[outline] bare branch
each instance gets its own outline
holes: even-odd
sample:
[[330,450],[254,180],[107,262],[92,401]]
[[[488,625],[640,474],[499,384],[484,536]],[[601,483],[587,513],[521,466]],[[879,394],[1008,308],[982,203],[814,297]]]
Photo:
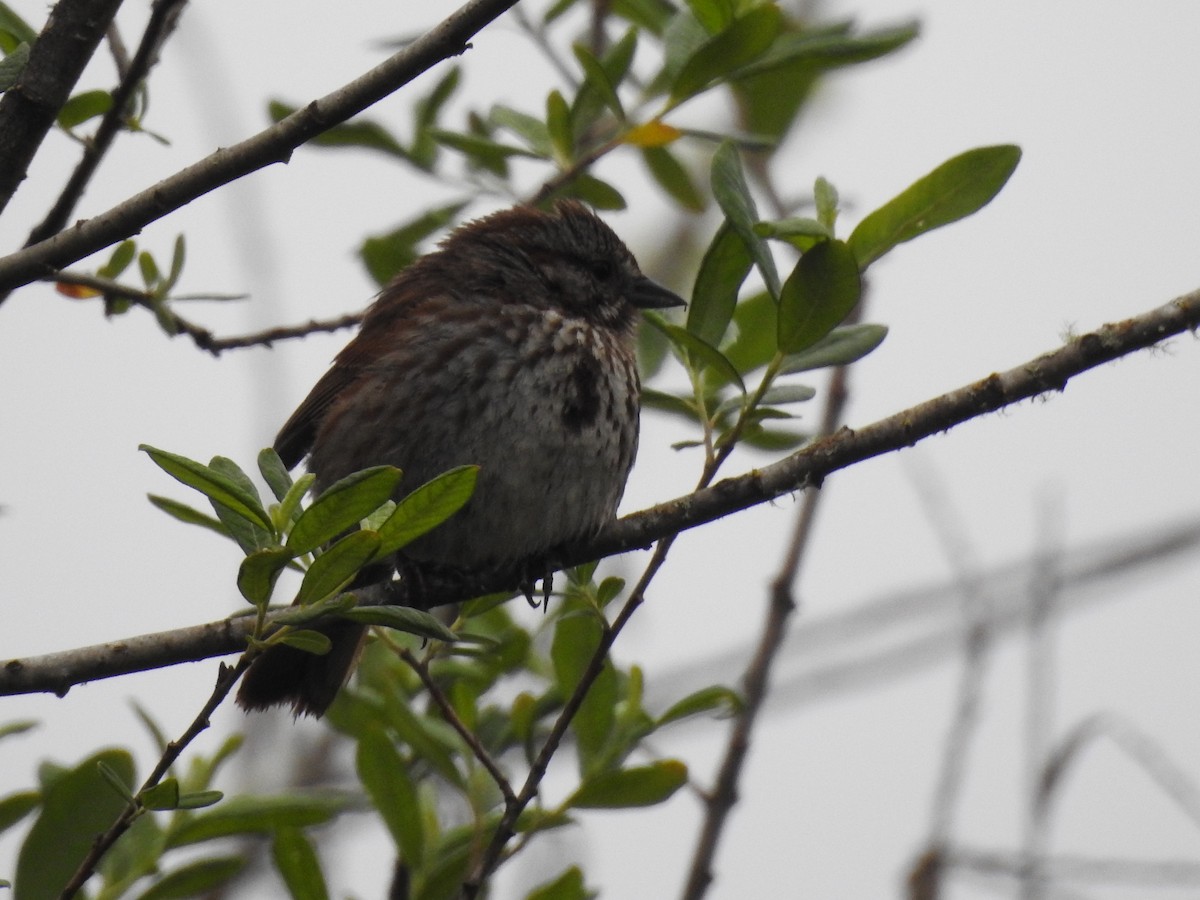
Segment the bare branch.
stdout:
[[[213,691],[201,710],[181,736],[168,744],[155,767],[138,791],[138,797],[159,783],[182,753],[198,736],[210,726],[210,717],[223,701],[249,664],[249,657],[243,657],[235,667],[221,663]],[[139,805],[129,804],[106,831],[93,842],[88,853],[60,894],[60,900],[68,900],[81,890],[93,873],[104,855],[128,829],[141,810]]]
[[[276,124],[235,145],[221,149],[95,217],[0,260],[0,291],[12,290],[140,231],[147,225],[211,191],[273,163],[286,162],[296,148],[317,135],[341,123],[399,89],[441,61],[466,51],[471,37],[517,2],[513,0],[471,0],[434,28],[359,78],[303,107]],[[0,163],[0,171],[10,171]]]
[[29,58],[16,84],[0,97],[0,213],[4,210],[27,173],[29,165],[121,5],[121,0],[59,0],[51,11],[44,27],[31,49]]
[[[80,286],[98,291],[107,296],[122,298],[162,317],[175,334],[186,334],[198,348],[217,356],[227,350],[261,346],[271,347],[277,341],[302,338],[315,333],[329,333],[361,324],[365,312],[351,313],[327,320],[314,320],[290,326],[277,326],[250,334],[218,338],[207,329],[177,314],[169,305],[165,306],[152,292],[89,273],[62,271],[44,279],[49,282]],[[169,297],[167,301],[200,300],[223,301],[243,299],[245,295],[194,294]]]
[[[819,485],[827,475],[859,462],[903,448],[972,419],[1050,391],[1062,391],[1073,376],[1200,326],[1200,294],[1199,290],[1143,314],[1076,337],[1063,346],[1003,373],[995,374],[856,430],[844,428],[811,444],[780,461],[620,519],[586,545],[564,551],[554,562],[566,566],[649,546],[656,541],[809,486]],[[250,623],[229,620],[36,658],[0,662],[0,695],[36,692],[64,693],[75,683],[241,651]],[[509,587],[481,582],[422,586],[433,607]],[[404,602],[402,583],[389,602]]]
[[[766,700],[772,669],[787,632],[787,624],[796,607],[793,586],[812,533],[816,514],[823,492],[814,490],[806,493],[797,515],[794,530],[778,574],[772,582],[770,596],[759,642],[742,679],[742,708],[735,714],[726,748],[713,787],[705,798],[705,815],[682,895],[687,900],[703,897],[713,880],[712,867],[719,841],[729,814],[737,801],[737,790],[757,716]],[[836,369],[831,380],[818,434],[824,436],[832,434],[842,420],[848,395],[848,367],[842,366]]]
[[[112,105],[101,120],[94,135],[86,142],[82,157],[56,202],[43,221],[32,230],[25,246],[30,246],[61,231],[65,227],[77,204],[124,122],[134,95],[158,60],[160,48],[172,31],[187,0],[155,0],[138,49],[112,94]],[[109,41],[115,49],[121,45],[114,25]],[[115,55],[119,62],[122,54],[119,50]]]

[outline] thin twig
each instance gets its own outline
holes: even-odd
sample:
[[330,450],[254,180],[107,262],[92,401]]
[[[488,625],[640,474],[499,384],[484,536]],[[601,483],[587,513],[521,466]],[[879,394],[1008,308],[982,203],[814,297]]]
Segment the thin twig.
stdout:
[[115,20],[109,26],[106,33],[106,38],[117,74],[118,80],[124,79],[129,71],[131,63],[128,51]]
[[[291,153],[305,142],[352,117],[407,84],[443,60],[465,52],[472,37],[518,1],[514,0],[470,0],[431,30],[355,80],[301,108],[263,131],[234,145],[215,152],[101,214],[0,260],[0,291],[12,290],[135,234],[150,224],[213,190],[267,166],[289,160]],[[8,92],[0,103],[0,114],[12,92]]]
[[478,896],[484,885],[501,860],[505,847],[515,834],[516,823],[521,813],[536,796],[549,764],[592,685],[603,669],[608,654],[615,640],[644,600],[646,590],[664,562],[677,534],[665,536],[659,541],[645,570],[613,622],[603,630],[599,643],[573,692],[561,711],[531,767],[521,791],[514,802],[507,804],[490,842],[463,885],[463,896],[469,900]]
[[[210,717],[226,697],[249,663],[248,655],[233,666],[220,664],[215,687],[205,704],[189,726],[178,739],[168,744],[154,769],[138,791],[138,796],[158,784],[186,748],[198,736],[210,726]],[[68,900],[78,892],[92,875],[103,856],[127,830],[141,811],[139,806],[129,805],[107,831],[97,838],[60,895],[60,900]]]
[[[138,306],[165,317],[175,334],[183,334],[190,338],[197,348],[217,356],[228,350],[262,346],[271,347],[274,343],[284,340],[303,338],[316,333],[329,333],[361,324],[364,312],[353,313],[326,320],[314,320],[290,326],[277,326],[251,334],[219,338],[207,329],[181,316],[148,291],[95,275],[64,270],[43,280],[48,282],[75,285],[99,291],[105,295],[126,299]],[[201,294],[167,297],[166,301],[200,300],[227,301],[242,299],[245,295]]]
[[517,803],[517,798],[508,779],[475,734],[462,721],[444,693],[431,677],[427,664],[419,659],[407,648],[399,647],[398,651],[400,658],[413,669],[447,722],[467,744],[476,758],[492,777],[501,792],[506,805]]
[[1056,687],[1054,673],[1054,633],[1052,627],[1063,582],[1061,571],[1061,503],[1048,500],[1043,503],[1034,555],[1035,562],[1028,606],[1027,629],[1027,684],[1025,744],[1028,808],[1022,846],[1026,867],[1021,886],[1022,900],[1037,900],[1045,895],[1048,829],[1037,814],[1040,775],[1047,762],[1053,726]]
[[[903,448],[965,422],[1047,392],[1063,390],[1071,377],[1200,326],[1200,294],[1199,290],[1141,315],[1078,336],[1058,349],[852,431],[845,427],[776,462],[620,519],[587,544],[567,549],[555,562],[564,567],[647,547],[653,542],[821,482],[832,473],[868,459]],[[36,692],[65,693],[72,685],[91,680],[237,652],[243,647],[248,628],[236,621],[224,621],[35,658],[0,661],[0,695]],[[427,608],[512,587],[480,581],[441,587],[426,585]],[[403,593],[388,602],[404,603]]]
[[94,53],[121,4],[121,0],[65,0],[54,5],[44,27],[31,48],[29,58],[16,83],[0,97],[0,213],[4,210],[27,173],[29,166],[84,69]]
[[[729,814],[737,800],[737,786],[743,770],[753,728],[767,695],[771,672],[787,632],[787,623],[796,607],[793,586],[812,533],[816,514],[824,492],[811,489],[805,493],[780,570],[771,585],[770,597],[759,642],[743,677],[742,705],[735,715],[725,752],[712,788],[705,797],[705,814],[682,895],[685,900],[695,900],[705,894],[713,879],[712,868],[720,838]],[[836,369],[831,377],[818,434],[823,436],[833,434],[842,420],[848,395],[848,368],[843,366]]]
[[[32,230],[25,244],[29,247],[61,231],[67,224],[84,192],[125,121],[136,92],[158,60],[160,49],[174,28],[187,0],[155,0],[138,48],[112,95],[112,104],[101,120],[93,136],[85,142],[83,155],[57,200],[42,222]],[[115,49],[120,45],[119,38],[114,42],[110,32],[110,43]]]

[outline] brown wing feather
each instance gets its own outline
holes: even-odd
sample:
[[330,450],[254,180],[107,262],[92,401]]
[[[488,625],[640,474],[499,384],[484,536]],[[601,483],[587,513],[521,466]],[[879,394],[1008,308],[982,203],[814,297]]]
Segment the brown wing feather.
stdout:
[[317,383],[306,398],[283,425],[275,439],[274,447],[286,467],[290,469],[296,466],[311,450],[319,426],[327,410],[340,394],[354,383],[359,375],[359,369],[335,364]]

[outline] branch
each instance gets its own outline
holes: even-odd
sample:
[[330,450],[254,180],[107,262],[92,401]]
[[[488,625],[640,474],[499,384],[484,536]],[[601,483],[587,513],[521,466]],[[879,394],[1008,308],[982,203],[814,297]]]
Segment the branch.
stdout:
[[[687,900],[697,900],[706,893],[713,880],[712,865],[726,821],[738,798],[737,788],[744,766],[757,716],[767,697],[772,669],[787,632],[787,624],[796,607],[792,588],[814,527],[815,517],[823,492],[811,491],[805,494],[781,568],[771,585],[770,596],[759,642],[743,677],[742,707],[736,714],[714,785],[704,798],[705,814],[682,896]],[[848,366],[839,366],[831,379],[819,432],[823,437],[832,434],[842,420],[848,396]]]
[[[995,374],[856,430],[844,428],[771,465],[717,482],[712,486],[617,520],[587,545],[569,549],[554,561],[564,567],[645,547],[666,537],[821,482],[831,473],[885,453],[895,451],[970,420],[1050,391],[1062,391],[1071,377],[1189,330],[1200,328],[1200,290],[1140,315],[1078,336],[1061,347],[1003,373]],[[76,683],[233,653],[244,649],[249,621],[227,620],[39,657],[0,662],[0,695],[37,692],[64,693]],[[423,585],[428,606],[435,606],[510,587],[481,582]],[[390,601],[403,602],[403,583]]]
[[19,287],[134,234],[148,225],[211,191],[270,164],[287,161],[297,147],[394,92],[441,61],[466,51],[470,38],[517,2],[513,0],[471,0],[434,28],[359,78],[294,112],[276,124],[231,147],[221,149],[95,217],[0,260],[0,292]]
[[[30,246],[60,231],[64,228],[103,158],[125,121],[132,99],[151,69],[157,63],[160,48],[172,31],[187,0],[155,0],[136,54],[128,64],[127,70],[120,75],[120,82],[112,94],[112,104],[101,120],[94,135],[86,141],[83,155],[55,204],[42,222],[32,230],[25,246]],[[119,39],[113,44],[119,47]]]
[[365,312],[351,313],[327,320],[314,320],[290,326],[277,326],[250,334],[220,338],[207,329],[177,314],[172,307],[172,301],[197,300],[229,301],[243,299],[244,295],[181,295],[159,299],[153,292],[126,285],[111,279],[86,273],[65,270],[44,279],[51,283],[81,286],[99,292],[105,296],[122,298],[161,317],[164,321],[164,327],[173,329],[173,334],[186,334],[198,348],[217,356],[227,350],[259,346],[269,347],[281,340],[302,338],[311,334],[332,332],[360,324]]
[[51,11],[46,23],[31,49],[29,58],[15,85],[0,98],[0,213],[5,208],[26,175],[29,166],[86,65],[90,60],[121,4],[121,0],[59,0]]
[[221,664],[213,691],[201,710],[181,736],[167,745],[154,769],[143,783],[138,792],[139,804],[128,804],[111,826],[95,840],[60,895],[60,900],[68,900],[79,892],[95,871],[103,856],[129,828],[143,809],[140,802],[141,796],[160,782],[184,751],[211,723],[211,717],[250,663],[249,657],[243,657],[236,666]]

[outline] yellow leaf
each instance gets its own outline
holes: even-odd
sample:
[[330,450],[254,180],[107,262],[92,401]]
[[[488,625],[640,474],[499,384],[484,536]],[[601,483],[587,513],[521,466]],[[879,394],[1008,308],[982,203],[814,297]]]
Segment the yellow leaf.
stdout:
[[100,295],[101,291],[80,285],[61,282],[55,282],[56,292],[72,299],[86,299],[95,297]]
[[682,132],[677,128],[666,124],[656,119],[633,128],[627,132],[624,138],[625,143],[644,148],[665,146],[675,141],[682,136]]

